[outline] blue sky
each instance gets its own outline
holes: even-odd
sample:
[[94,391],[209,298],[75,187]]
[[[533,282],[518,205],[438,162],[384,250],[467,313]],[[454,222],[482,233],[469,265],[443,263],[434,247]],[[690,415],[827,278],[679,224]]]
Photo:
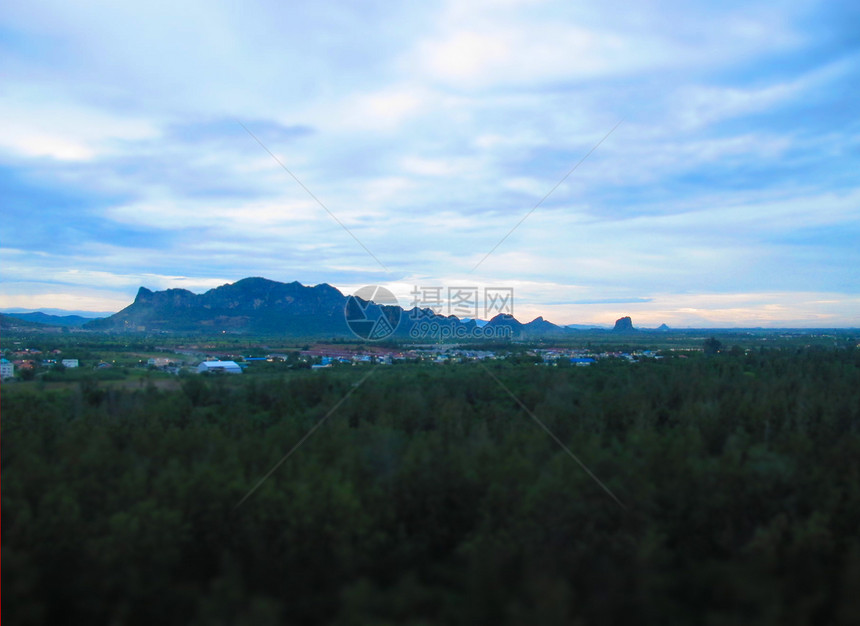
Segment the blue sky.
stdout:
[[[506,286],[515,288],[515,316],[525,320],[541,315],[558,323],[609,323],[627,314],[640,326],[860,326],[860,30],[860,8],[850,2],[617,2],[583,3],[537,1],[382,3],[75,3],[10,1],[0,15],[0,212],[0,307],[116,311],[131,302],[138,287],[202,290],[251,275],[310,284],[328,282],[348,293],[365,284],[385,284],[408,306],[413,286]],[[620,120],[621,124],[475,271],[471,270]],[[262,149],[243,124],[371,251],[372,257]]]

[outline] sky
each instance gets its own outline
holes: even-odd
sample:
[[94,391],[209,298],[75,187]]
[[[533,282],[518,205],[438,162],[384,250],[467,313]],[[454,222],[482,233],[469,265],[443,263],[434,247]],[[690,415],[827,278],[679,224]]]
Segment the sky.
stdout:
[[130,304],[140,286],[202,291],[249,276],[313,284],[327,282],[350,294],[363,285],[385,285],[408,307],[418,286],[513,288],[515,316],[525,322],[539,315],[556,323],[610,324],[625,314],[639,327],[856,327],[860,325],[860,9],[856,2],[559,2],[528,0],[425,2],[33,2],[6,0],[0,17],[0,308],[114,312]]

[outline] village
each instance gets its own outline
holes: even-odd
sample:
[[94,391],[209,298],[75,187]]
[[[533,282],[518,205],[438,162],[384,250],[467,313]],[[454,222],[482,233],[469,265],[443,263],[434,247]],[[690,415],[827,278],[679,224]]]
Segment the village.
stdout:
[[492,360],[511,360],[519,363],[531,362],[537,365],[556,366],[562,364],[582,367],[591,365],[600,360],[613,359],[629,362],[636,362],[642,359],[663,359],[663,355],[651,350],[617,351],[596,351],[585,349],[561,348],[539,348],[515,351],[478,350],[460,346],[422,345],[399,349],[375,347],[350,349],[327,347],[316,347],[288,353],[273,352],[262,356],[240,355],[227,351],[200,352],[193,350],[176,350],[187,355],[189,360],[177,363],[165,357],[149,359],[146,365],[174,373],[184,367],[200,373],[234,373],[253,372],[256,366],[264,364],[289,364],[296,368],[321,369],[362,364],[388,365],[400,363],[424,363],[447,364]]
[[[452,364],[482,361],[507,361],[547,366],[569,366],[585,367],[607,359],[633,363],[646,359],[663,359],[664,353],[651,350],[614,351],[564,347],[534,348],[519,346],[515,349],[489,350],[460,345],[405,345],[400,348],[373,346],[342,347],[319,345],[298,350],[263,352],[253,350],[244,352],[211,349],[195,346],[173,348],[159,346],[154,349],[166,355],[133,359],[140,354],[131,353],[120,359],[90,358],[69,358],[59,348],[43,352],[37,348],[21,348],[4,351],[0,372],[3,380],[15,379],[28,380],[48,374],[47,380],[59,379],[67,370],[107,372],[116,368],[135,369],[173,374],[237,374],[288,369],[311,369],[315,370],[358,365],[388,365],[410,363]],[[687,350],[675,351],[679,357]]]

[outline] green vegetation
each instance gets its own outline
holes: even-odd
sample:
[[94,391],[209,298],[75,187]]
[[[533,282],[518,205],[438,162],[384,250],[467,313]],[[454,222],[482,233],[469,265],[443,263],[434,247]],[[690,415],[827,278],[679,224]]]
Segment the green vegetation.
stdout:
[[[556,444],[478,363],[347,367],[321,371],[272,369],[257,376],[181,376],[170,389],[147,383],[123,387],[89,378],[56,388],[30,383],[4,385],[2,425],[4,612],[10,623],[245,624],[627,624],[856,624],[860,620],[860,373],[860,349],[781,347],[730,350],[631,364],[608,360],[589,367],[545,367],[522,359],[485,365],[626,505],[623,509]],[[349,397],[240,507],[235,505],[349,392]],[[720,335],[723,347],[737,343]]]

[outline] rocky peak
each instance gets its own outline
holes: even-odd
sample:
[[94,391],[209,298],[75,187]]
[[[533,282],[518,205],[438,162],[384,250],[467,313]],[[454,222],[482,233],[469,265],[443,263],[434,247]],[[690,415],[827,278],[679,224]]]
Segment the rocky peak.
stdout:
[[631,317],[626,316],[621,318],[620,318],[615,322],[614,331],[617,332],[629,332],[635,330],[633,326]]

